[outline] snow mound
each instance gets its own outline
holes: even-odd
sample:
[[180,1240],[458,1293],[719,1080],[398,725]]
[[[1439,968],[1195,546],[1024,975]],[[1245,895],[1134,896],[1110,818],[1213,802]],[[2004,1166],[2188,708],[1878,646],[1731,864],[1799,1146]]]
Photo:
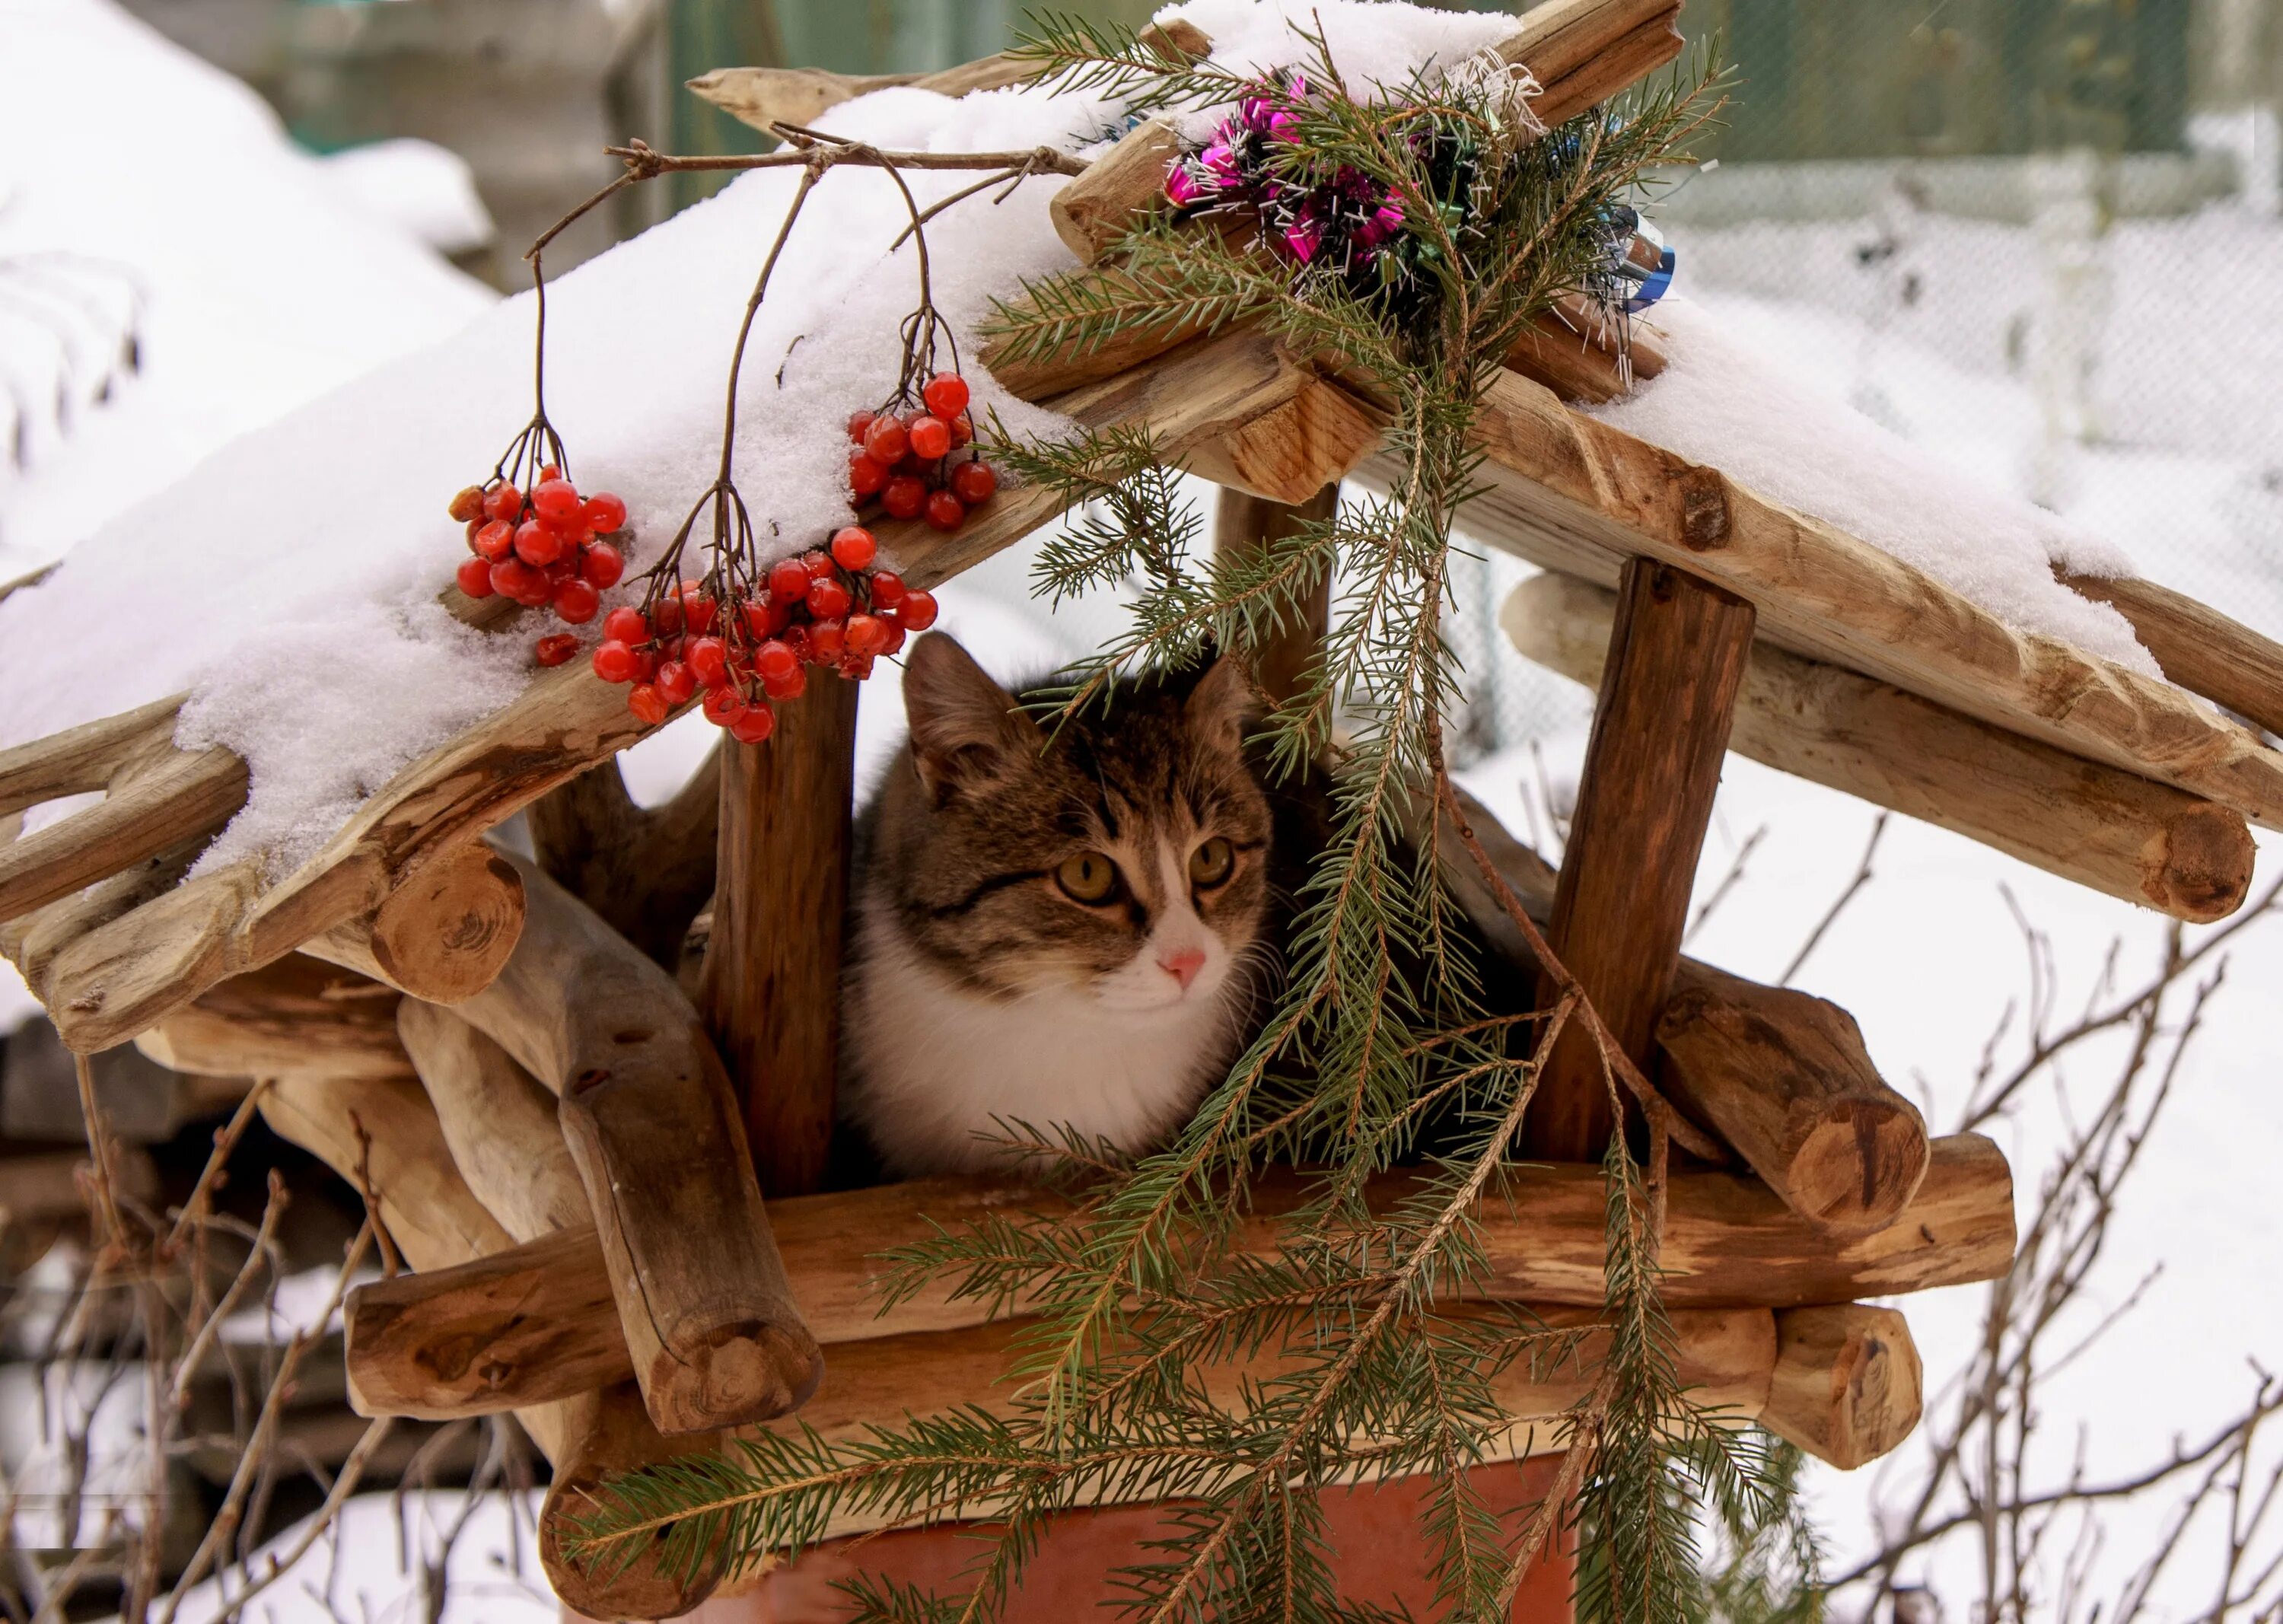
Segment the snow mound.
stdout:
[[2108,605],[2084,599],[2053,579],[2054,565],[2096,574],[2131,577],[2139,574],[2123,550],[2017,497],[1980,482],[1855,410],[1833,386],[1737,340],[1702,305],[1675,297],[1658,305],[1655,322],[1669,339],[1665,371],[1625,398],[1593,410],[1594,415],[1632,433],[1718,469],[1759,493],[1866,541],[1952,587],[2018,631],[2047,635],[2147,675],[2162,675],[2124,618]]

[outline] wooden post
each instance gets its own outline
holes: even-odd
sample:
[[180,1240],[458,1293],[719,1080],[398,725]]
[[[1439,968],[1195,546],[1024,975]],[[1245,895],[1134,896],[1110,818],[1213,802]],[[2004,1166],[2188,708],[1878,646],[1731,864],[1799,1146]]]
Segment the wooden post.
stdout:
[[[1336,510],[1340,485],[1336,479],[1298,504],[1287,504],[1225,486],[1218,493],[1214,519],[1214,543],[1217,553],[1233,557],[1260,550],[1292,535],[1305,522],[1327,519]],[[1255,682],[1271,703],[1282,703],[1298,691],[1302,677],[1318,652],[1329,621],[1330,580],[1328,571],[1298,623],[1256,652]]]
[[701,999],[714,1041],[739,1090],[756,1174],[764,1194],[777,1198],[821,1189],[833,1124],[843,920],[846,900],[858,684],[818,672],[802,699],[779,707],[777,731],[761,746],[725,745],[714,910]]
[[[1678,963],[1690,894],[1755,622],[1751,604],[1679,570],[1636,557],[1626,564],[1573,822],[1558,884],[1549,944],[1578,980],[1619,1044],[1638,1065],[1648,1062],[1654,1029]],[[1555,1046],[1523,1129],[1525,1155],[1559,1160],[1591,1160],[1601,1156],[1614,1125],[1602,1066],[1591,1034],[1574,1022]]]

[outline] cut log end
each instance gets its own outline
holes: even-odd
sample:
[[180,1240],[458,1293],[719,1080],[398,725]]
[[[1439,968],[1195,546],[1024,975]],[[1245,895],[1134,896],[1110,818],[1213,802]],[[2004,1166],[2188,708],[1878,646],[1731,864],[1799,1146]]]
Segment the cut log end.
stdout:
[[1788,1170],[1788,1198],[1801,1215],[1832,1231],[1865,1232],[1886,1227],[1902,1213],[1926,1175],[1928,1143],[1921,1118],[1904,1104],[1877,1099],[1852,1099],[1832,1103],[1815,1113],[1798,1140]]
[[557,1596],[573,1613],[598,1621],[666,1619],[689,1612],[716,1589],[726,1568],[728,1546],[718,1543],[705,1554],[695,1571],[669,1572],[665,1558],[671,1527],[662,1527],[630,1561],[616,1552],[605,1560],[577,1559],[566,1549],[580,1523],[614,1501],[606,1481],[613,1474],[717,1445],[715,1438],[669,1441],[648,1428],[639,1393],[623,1384],[540,1411],[542,1420],[560,1428],[562,1455],[538,1519],[542,1566]]
[[2198,800],[2184,808],[2151,837],[2143,850],[2143,890],[2151,907],[2193,923],[2209,923],[2232,914],[2244,902],[2252,884],[2256,850],[2244,817],[2214,803]]
[[1760,1419],[1770,1431],[1841,1470],[1853,1470],[1889,1453],[1908,1437],[1921,1418],[1923,1375],[1920,1355],[1901,1313],[1853,1303],[1788,1309],[1777,1314],[1778,1354],[1768,1400]]
[[789,1414],[806,1402],[820,1385],[825,1367],[822,1352],[814,1339],[795,1331],[745,1320],[704,1333],[685,1332],[677,1346],[657,1348],[643,1384],[651,1418],[661,1433],[678,1435],[719,1428],[725,1416],[758,1422]]

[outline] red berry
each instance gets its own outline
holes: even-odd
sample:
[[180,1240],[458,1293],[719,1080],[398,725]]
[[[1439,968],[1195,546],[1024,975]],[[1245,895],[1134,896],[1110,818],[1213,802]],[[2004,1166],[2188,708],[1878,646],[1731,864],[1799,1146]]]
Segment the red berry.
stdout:
[[889,480],[881,493],[882,505],[893,518],[908,519],[917,516],[926,503],[928,495],[925,486],[917,477],[901,474]]
[[607,682],[617,683],[632,681],[636,673],[639,662],[634,651],[626,642],[610,637],[596,646],[592,661],[595,675]]
[[869,656],[880,652],[888,640],[887,623],[878,617],[869,613],[859,613],[850,616],[846,622],[845,636],[845,649],[851,655]]
[[513,547],[516,527],[506,520],[495,519],[487,522],[477,533],[472,544],[478,555],[490,562],[497,562],[510,556]]
[[583,505],[575,487],[557,475],[542,478],[531,494],[532,505],[539,515],[554,525],[562,526],[576,519]]
[[967,508],[958,496],[947,489],[938,489],[927,496],[925,509],[926,522],[932,527],[946,533],[955,530],[964,521]]
[[624,557],[616,547],[607,543],[596,542],[586,547],[580,555],[580,568],[583,578],[596,589],[607,589],[620,580],[624,572]]
[[701,704],[701,708],[707,720],[721,727],[729,727],[746,708],[746,702],[735,688],[721,686],[708,689]]
[[656,690],[672,705],[677,707],[685,702],[694,694],[697,686],[697,677],[690,667],[682,660],[669,660],[659,666],[655,679]]
[[751,706],[730,724],[729,730],[733,738],[744,745],[758,745],[767,740],[774,730],[775,714],[767,704]]
[[906,641],[907,634],[904,628],[897,619],[887,617],[881,617],[887,631],[887,640],[878,652],[884,657],[892,657],[900,652]]
[[842,676],[852,681],[861,682],[869,679],[874,668],[875,657],[869,654],[859,655],[849,652],[838,663],[838,669]]
[[562,534],[554,527],[534,519],[526,520],[516,528],[513,545],[516,555],[527,563],[541,568],[552,564],[564,556],[566,544]]
[[565,477],[561,465],[551,463],[542,465],[539,472],[540,481],[560,480]]
[[827,576],[812,580],[806,599],[810,616],[820,621],[834,618],[845,613],[852,602],[852,594],[837,578]]
[[848,463],[848,477],[852,495],[860,500],[877,494],[890,478],[889,465],[860,449],[851,455]]
[[770,567],[768,587],[773,601],[788,605],[797,603],[805,597],[810,580],[808,572],[799,558],[789,558],[779,560]]
[[573,634],[558,633],[540,637],[536,642],[534,651],[537,663],[543,668],[553,668],[567,663],[576,653],[579,641]]
[[845,421],[849,438],[852,442],[861,445],[864,441],[867,431],[877,415],[871,410],[861,409],[851,413]]
[[630,606],[621,606],[612,610],[604,621],[604,636],[631,646],[646,641],[651,634],[648,621],[640,609]]
[[511,521],[518,518],[522,510],[522,495],[511,483],[503,481],[488,490],[484,497],[483,513],[488,519]]
[[822,665],[837,661],[845,650],[845,625],[838,620],[821,620],[812,624],[808,636],[808,658],[812,663]]
[[561,620],[572,625],[582,625],[593,620],[599,608],[599,594],[595,587],[584,579],[574,577],[559,584],[553,590],[552,602],[555,612]]
[[623,527],[627,520],[627,509],[622,498],[607,492],[600,492],[587,500],[580,510],[582,522],[597,535],[612,533]]
[[543,573],[518,558],[510,557],[490,566],[490,580],[495,591],[526,606],[536,606],[548,601],[549,589]]
[[684,621],[691,636],[697,636],[711,632],[718,617],[718,604],[697,582],[685,582],[681,589]]
[[495,589],[491,582],[491,566],[481,558],[471,558],[460,563],[456,573],[456,582],[463,592],[471,598],[480,599],[493,596]]
[[980,459],[960,464],[952,470],[948,482],[950,488],[962,503],[970,507],[981,504],[995,492],[997,482],[995,472],[988,463]]
[[806,680],[804,668],[796,656],[788,672],[779,675],[762,675],[761,681],[763,688],[771,698],[781,700],[797,699],[805,691]]
[[911,453],[925,460],[932,461],[948,454],[951,448],[951,434],[947,424],[941,418],[928,414],[914,418],[908,427],[908,433]]
[[683,602],[677,593],[660,596],[650,611],[653,630],[661,636],[670,637],[681,634],[683,622]]
[[717,636],[699,636],[690,640],[685,654],[686,662],[698,683],[708,688],[718,688],[729,681],[729,651],[727,644]]
[[790,607],[771,597],[762,600],[749,600],[743,605],[743,613],[748,634],[755,639],[767,638],[784,629],[790,621]]
[[916,453],[909,452],[892,467],[892,476],[924,477],[929,471],[930,465]]
[[780,640],[793,652],[797,660],[805,665],[811,657],[809,640],[809,627],[805,623],[791,625],[785,629]]
[[470,486],[455,494],[448,507],[449,517],[457,521],[469,523],[484,517],[485,492],[480,486]]
[[909,446],[908,433],[905,425],[892,416],[883,415],[876,418],[867,427],[863,441],[865,450],[883,464],[893,464],[905,455]]
[[970,389],[962,379],[955,373],[941,372],[932,377],[923,388],[923,397],[930,411],[939,418],[949,419],[964,410],[970,400]]
[[897,619],[904,628],[912,632],[924,631],[933,625],[938,618],[939,605],[931,593],[916,589],[907,593],[897,611]]
[[831,575],[834,571],[834,566],[828,553],[821,550],[800,555],[800,561],[806,572],[812,580]]
[[905,598],[908,588],[900,574],[888,571],[877,571],[869,578],[870,602],[876,610],[893,608]]
[[627,704],[629,711],[646,725],[655,726],[665,721],[673,707],[658,687],[648,683],[642,683],[630,689]]
[[794,650],[784,642],[772,639],[760,644],[753,658],[754,669],[764,682],[780,680],[799,669],[799,659]]
[[969,445],[974,438],[973,428],[970,418],[963,412],[948,419],[952,445],[954,449]]
[[871,563],[877,553],[877,542],[871,532],[862,527],[852,526],[844,527],[835,533],[830,541],[830,549],[832,558],[844,568],[853,572],[861,570]]

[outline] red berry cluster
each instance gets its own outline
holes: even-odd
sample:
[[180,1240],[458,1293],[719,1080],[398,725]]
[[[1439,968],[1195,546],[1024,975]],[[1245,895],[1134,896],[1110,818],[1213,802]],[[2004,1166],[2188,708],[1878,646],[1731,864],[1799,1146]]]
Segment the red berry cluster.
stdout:
[[[499,595],[526,607],[550,606],[563,621],[576,626],[589,622],[600,610],[600,593],[619,582],[625,568],[621,550],[602,537],[621,531],[627,521],[626,505],[607,491],[583,497],[557,465],[548,465],[528,494],[503,476],[462,489],[448,504],[451,517],[464,523],[471,556],[456,572],[459,587],[471,599]],[[539,665],[563,665],[575,654],[579,640],[569,633],[540,636],[534,648]]]
[[779,560],[767,573],[766,587],[754,594],[735,594],[727,608],[699,582],[685,582],[643,608],[618,607],[604,619],[604,638],[592,656],[595,673],[608,682],[632,684],[627,708],[645,724],[655,725],[703,690],[705,715],[740,742],[755,745],[768,738],[775,723],[771,701],[795,699],[806,690],[807,667],[825,668],[854,681],[869,676],[876,659],[899,652],[908,633],[924,630],[938,618],[932,594],[909,587],[893,572],[870,569],[877,548],[871,531],[852,525],[833,535],[828,550]]
[[997,488],[996,472],[978,450],[954,462],[952,454],[970,446],[973,427],[967,413],[970,387],[955,372],[940,372],[931,378],[921,392],[925,410],[899,413],[892,409],[852,413],[846,426],[854,446],[848,465],[851,488],[860,503],[877,497],[885,512],[901,520],[922,517],[937,530],[951,532],[962,523],[969,511],[988,500]]

